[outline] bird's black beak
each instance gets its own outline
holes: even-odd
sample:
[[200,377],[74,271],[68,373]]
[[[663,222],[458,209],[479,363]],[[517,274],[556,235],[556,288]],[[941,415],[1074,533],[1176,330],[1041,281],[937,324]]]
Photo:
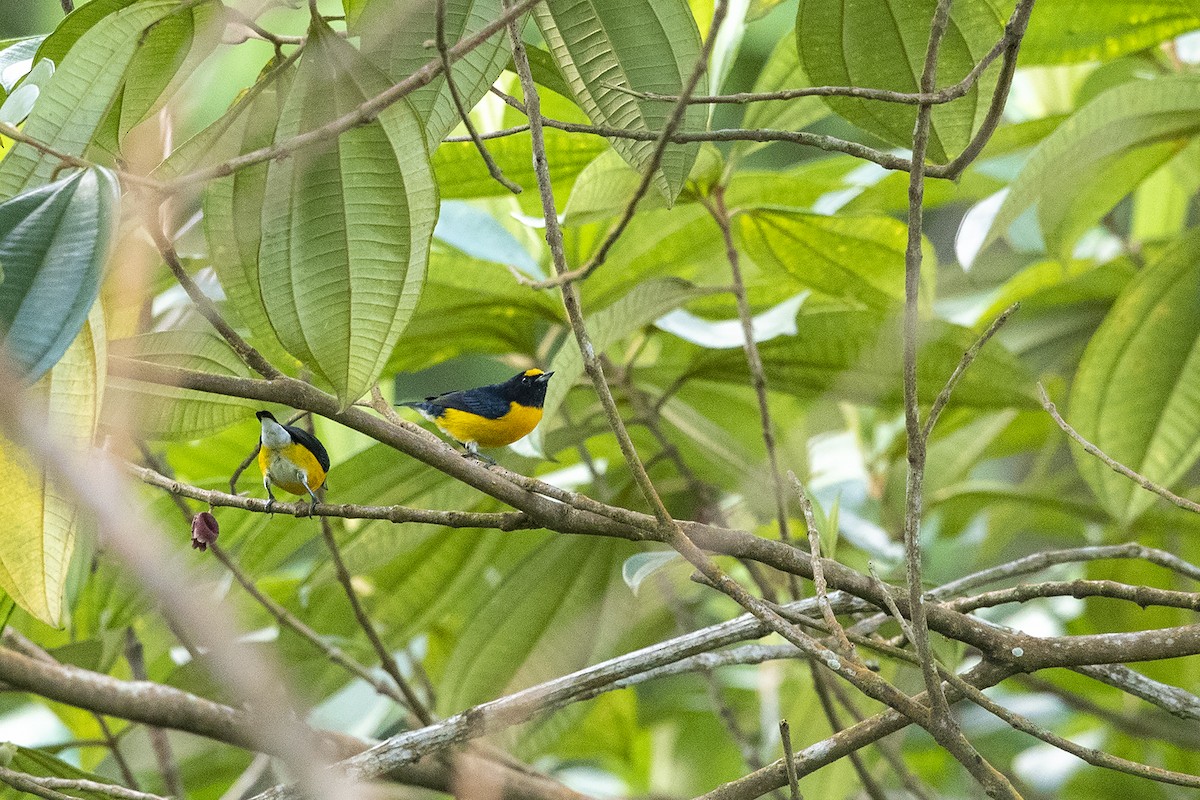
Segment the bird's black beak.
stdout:
[[553,371],[549,372],[546,372],[536,377],[536,382],[541,383],[546,383],[549,379],[554,373]]

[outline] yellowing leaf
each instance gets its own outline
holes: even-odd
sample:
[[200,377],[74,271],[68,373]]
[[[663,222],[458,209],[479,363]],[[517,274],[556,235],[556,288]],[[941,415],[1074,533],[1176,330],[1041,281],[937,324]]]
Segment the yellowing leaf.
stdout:
[[[50,625],[58,626],[62,623],[64,589],[74,545],[78,521],[76,507],[46,478],[44,471],[10,442],[0,439],[0,474],[5,475],[5,489],[0,495],[0,517],[5,523],[4,535],[0,537],[0,586],[25,612]],[[81,450],[90,446],[96,427],[104,382],[105,344],[102,310],[96,305],[76,340],[69,346],[60,361],[30,389],[30,401],[48,417],[53,432]]]

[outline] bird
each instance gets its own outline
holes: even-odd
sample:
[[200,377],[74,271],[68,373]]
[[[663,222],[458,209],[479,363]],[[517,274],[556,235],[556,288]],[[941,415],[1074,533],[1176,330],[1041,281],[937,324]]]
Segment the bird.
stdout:
[[268,512],[276,501],[270,487],[276,486],[290,493],[303,496],[306,492],[311,498],[311,509],[319,502],[316,492],[324,485],[330,462],[328,454],[322,443],[313,435],[298,427],[280,424],[270,411],[262,410],[255,414],[261,425],[260,449],[258,457],[259,465],[263,475],[263,484],[269,498],[267,506]]
[[544,402],[549,380],[554,373],[534,368],[522,371],[504,382],[431,396],[422,401],[400,403],[396,405],[414,408],[424,417],[436,424],[440,430],[466,448],[466,454],[494,464],[495,460],[479,452],[480,447],[489,448],[505,446],[513,443],[530,433],[542,419]]

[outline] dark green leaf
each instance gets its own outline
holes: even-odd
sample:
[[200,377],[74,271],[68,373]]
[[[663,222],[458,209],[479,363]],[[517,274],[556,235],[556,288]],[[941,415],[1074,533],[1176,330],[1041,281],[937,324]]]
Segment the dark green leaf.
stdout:
[[119,213],[119,189],[114,175],[101,168],[92,168],[0,203],[0,262],[3,266],[3,281],[0,285],[0,334],[5,348],[27,380],[34,381],[54,365],[77,335],[97,296]]
[[1191,0],[1082,0],[1038,0],[1021,47],[1020,60],[1022,64],[1062,64],[1111,59],[1150,47],[1177,35],[1200,27],[1200,8]]
[[[910,93],[918,91],[936,0],[800,0],[796,25],[800,65],[816,85],[858,86]],[[937,73],[938,86],[951,85],[964,78],[1000,37],[1009,10],[994,0],[970,0],[953,4],[949,27],[940,48]],[[933,109],[927,155],[933,162],[946,162],[964,147],[985,116],[996,78],[996,69],[989,69],[964,97]],[[917,107],[849,98],[827,98],[834,111],[856,125],[898,146],[911,147]]]

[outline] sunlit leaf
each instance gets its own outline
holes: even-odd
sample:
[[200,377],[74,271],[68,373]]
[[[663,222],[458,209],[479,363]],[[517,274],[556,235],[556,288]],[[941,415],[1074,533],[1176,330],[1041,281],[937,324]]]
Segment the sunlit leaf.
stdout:
[[[89,29],[60,61],[54,75],[23,129],[26,134],[60,152],[75,156],[82,156],[122,84],[127,67],[137,51],[144,31],[178,6],[174,0],[144,0],[121,10],[110,13]],[[27,144],[16,144],[0,163],[0,199],[5,199],[48,181],[59,163],[59,159],[46,155]],[[44,50],[52,40],[52,36],[43,45]]]
[[[63,595],[78,526],[77,509],[55,485],[48,481],[41,466],[31,461],[26,453],[7,441],[0,441],[0,468],[6,477],[5,491],[0,496],[0,514],[6,522],[6,534],[0,538],[0,586],[25,612],[54,627],[62,623]],[[102,311],[96,306],[82,330],[57,364],[28,391],[31,403],[47,416],[54,433],[81,451],[91,445],[102,400],[105,365],[105,346]]]
[[1191,74],[1123,84],[1098,97],[1059,126],[1034,151],[1011,187],[983,245],[1005,234],[1021,214],[1036,204],[1044,238],[1051,253],[1064,254],[1085,230],[1099,220],[1136,185],[1177,154],[1200,129],[1200,78]]
[[1191,0],[1142,0],[1132,3],[1127,0],[1039,0],[1021,45],[1020,58],[1021,64],[1062,64],[1111,59],[1150,47],[1179,34],[1200,28],[1200,8]]
[[[558,67],[573,90],[574,97],[594,123],[634,131],[658,131],[664,127],[672,105],[659,101],[641,101],[621,89],[678,95],[699,54],[699,36],[691,12],[682,0],[625,0],[618,4],[593,3],[588,0],[551,0],[534,8],[534,15]],[[654,177],[655,186],[670,204],[681,190],[698,151],[697,144],[668,146]],[[653,142],[613,139],[612,145],[635,169],[644,170],[654,146]],[[704,128],[704,111],[693,104],[684,116],[683,129],[699,130]],[[697,94],[707,90],[704,79],[697,85]]]

